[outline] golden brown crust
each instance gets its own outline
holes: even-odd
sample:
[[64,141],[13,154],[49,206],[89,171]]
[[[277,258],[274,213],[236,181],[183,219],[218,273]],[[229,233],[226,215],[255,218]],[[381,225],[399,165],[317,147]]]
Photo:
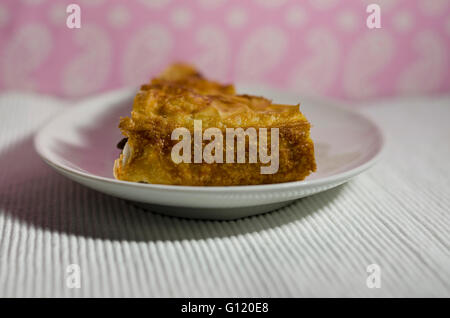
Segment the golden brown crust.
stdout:
[[[128,138],[129,156],[124,164],[123,155],[115,161],[114,174],[117,179],[130,181],[165,184],[186,185],[243,185],[273,183],[302,180],[316,169],[313,143],[309,136],[310,124],[296,106],[278,105],[262,97],[246,95],[236,95],[233,85],[223,85],[207,80],[193,68],[184,64],[174,64],[148,84],[142,86],[135,98],[131,117],[121,118],[119,126],[123,134]],[[260,174],[261,163],[185,163],[175,164],[171,158],[171,149],[178,141],[171,140],[171,132],[178,127],[185,127],[193,132],[194,120],[201,120],[203,128],[218,127],[225,135],[225,129],[241,127],[245,130],[249,127],[260,128],[279,128],[279,170],[274,174]],[[246,148],[248,159],[248,144]]]

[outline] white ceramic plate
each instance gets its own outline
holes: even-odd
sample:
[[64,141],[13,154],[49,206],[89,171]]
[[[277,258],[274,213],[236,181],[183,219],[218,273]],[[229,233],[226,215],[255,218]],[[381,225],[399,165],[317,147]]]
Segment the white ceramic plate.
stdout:
[[113,163],[121,151],[115,147],[122,136],[117,126],[120,116],[129,116],[131,109],[135,90],[118,91],[87,99],[57,116],[41,129],[35,137],[35,147],[40,156],[52,167],[67,177],[96,190],[143,205],[149,210],[182,217],[216,219],[232,219],[270,211],[276,209],[302,197],[317,193],[338,186],[370,167],[378,158],[383,146],[382,134],[375,124],[357,113],[322,102],[316,102],[273,90],[249,88],[238,91],[266,96],[277,102],[295,104],[301,102],[301,110],[313,125],[311,133],[315,146],[318,171],[303,181],[263,185],[216,187],[173,186],[167,185],[133,183],[115,180],[113,176]]

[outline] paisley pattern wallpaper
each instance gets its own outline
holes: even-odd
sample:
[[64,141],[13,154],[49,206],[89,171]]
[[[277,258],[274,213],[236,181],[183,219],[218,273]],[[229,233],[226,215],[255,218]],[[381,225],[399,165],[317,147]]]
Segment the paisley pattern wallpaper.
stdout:
[[[120,87],[140,84],[159,72],[171,61],[185,61],[194,63],[209,77],[223,81],[268,84],[304,94],[326,96],[352,100],[401,95],[449,93],[450,86],[450,0],[197,0],[0,0],[0,90],[25,90],[67,97],[79,97]],[[370,29],[365,25],[368,14],[365,9],[372,2],[381,7],[381,29]],[[81,7],[81,29],[68,29],[66,7],[73,2]]]

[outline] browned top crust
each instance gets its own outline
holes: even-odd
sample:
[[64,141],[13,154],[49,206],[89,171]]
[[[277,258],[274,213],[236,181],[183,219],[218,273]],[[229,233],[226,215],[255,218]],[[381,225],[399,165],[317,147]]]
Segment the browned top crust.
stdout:
[[[236,94],[234,87],[207,80],[191,66],[184,64],[173,64],[158,77],[143,85],[134,100],[131,117],[121,118],[119,126],[128,139],[126,149],[115,162],[114,174],[117,179],[138,182],[180,185],[201,185],[205,186],[259,184],[302,180],[316,169],[314,157],[314,145],[309,135],[310,124],[299,110],[299,105],[283,105],[275,104],[263,97]],[[175,128],[184,127],[193,132],[195,120],[201,120],[203,129],[215,127],[225,132],[226,128],[259,128],[279,128],[279,170],[273,174],[261,174],[260,169],[263,163],[174,163],[171,159],[171,151],[178,140],[171,140],[171,134]],[[246,143],[246,157],[248,157],[249,143]]]
[[120,127],[124,131],[131,130],[144,130],[155,129],[155,125],[159,127],[158,130],[165,129],[172,130],[177,127],[185,127],[193,130],[193,120],[202,120],[203,128],[215,127],[222,129],[229,127],[263,127],[268,128],[272,127],[293,126],[308,124],[307,120],[301,113],[298,106],[273,104],[270,100],[262,97],[236,94],[233,85],[224,85],[206,79],[191,66],[184,64],[174,64],[168,68],[158,77],[154,79],[148,84],[143,85],[135,98],[131,118],[121,118]]

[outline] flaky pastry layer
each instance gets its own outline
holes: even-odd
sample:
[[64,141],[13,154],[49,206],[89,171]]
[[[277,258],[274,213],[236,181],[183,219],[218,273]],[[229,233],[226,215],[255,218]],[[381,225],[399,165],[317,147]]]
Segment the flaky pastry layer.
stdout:
[[[114,176],[120,180],[161,184],[210,186],[245,185],[275,183],[302,180],[316,169],[314,154],[314,144],[309,135],[310,124],[300,111],[298,106],[273,104],[270,100],[261,97],[246,95],[238,95],[232,85],[223,85],[206,79],[192,67],[184,64],[174,64],[148,84],[143,85],[135,97],[131,117],[121,118],[119,126],[124,136],[128,139],[126,149],[114,163]],[[214,127],[222,131],[225,137],[226,128],[255,128],[259,135],[259,128],[279,128],[279,168],[275,174],[261,174],[261,167],[268,164],[259,163],[220,163],[174,163],[171,157],[172,147],[179,141],[171,139],[172,130],[179,127],[186,127],[193,136],[194,120],[201,120],[203,130]],[[246,159],[249,155],[248,141],[246,147]]]

